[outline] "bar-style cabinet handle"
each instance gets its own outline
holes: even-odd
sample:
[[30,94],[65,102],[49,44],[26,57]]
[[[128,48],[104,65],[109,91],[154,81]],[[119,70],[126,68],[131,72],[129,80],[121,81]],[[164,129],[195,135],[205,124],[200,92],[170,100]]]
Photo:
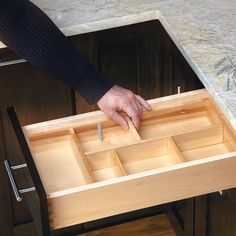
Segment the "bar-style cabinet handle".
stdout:
[[5,160],[4,163],[7,173],[13,191],[16,199],[18,202],[22,201],[22,199],[21,194],[33,191],[35,191],[35,187],[32,187],[24,189],[19,190],[18,188],[13,174],[12,171],[13,170],[19,169],[27,167],[27,164],[23,164],[15,166],[10,166],[9,161],[7,160]]
[[5,66],[17,64],[26,62],[26,60],[22,59],[15,59],[17,60],[5,61],[1,62],[0,60],[0,67]]
[[20,193],[19,191],[16,183],[12,172],[11,169],[10,165],[7,159],[6,161],[5,159],[4,163],[8,176],[9,179],[11,184],[12,188],[13,191],[17,201],[19,202],[22,201],[22,196],[21,198]]

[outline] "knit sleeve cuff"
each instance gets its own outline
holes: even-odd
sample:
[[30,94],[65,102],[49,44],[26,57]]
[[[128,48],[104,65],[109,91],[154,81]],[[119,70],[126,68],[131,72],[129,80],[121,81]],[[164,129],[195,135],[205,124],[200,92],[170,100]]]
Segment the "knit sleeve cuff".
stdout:
[[99,101],[102,96],[115,85],[114,84],[111,80],[106,79],[101,73],[96,71],[96,70],[93,69],[84,74],[82,81],[81,79],[82,83],[78,85],[75,89],[88,103],[93,104]]

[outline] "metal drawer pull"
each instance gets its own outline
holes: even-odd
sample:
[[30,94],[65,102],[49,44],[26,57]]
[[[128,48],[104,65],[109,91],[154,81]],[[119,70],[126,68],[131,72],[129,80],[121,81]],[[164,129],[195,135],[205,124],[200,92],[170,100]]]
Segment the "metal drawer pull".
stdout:
[[5,160],[4,163],[8,176],[9,179],[15,196],[17,201],[19,202],[23,200],[22,199],[21,194],[37,190],[34,188],[36,187],[32,187],[18,190],[17,183],[16,185],[15,179],[13,175],[12,170],[18,170],[16,169],[26,168],[27,166],[27,164],[23,164],[14,166],[11,167],[8,160]]
[[17,60],[13,60],[4,62],[0,62],[0,67],[5,66],[17,64],[26,62],[26,60],[22,59],[15,59]]

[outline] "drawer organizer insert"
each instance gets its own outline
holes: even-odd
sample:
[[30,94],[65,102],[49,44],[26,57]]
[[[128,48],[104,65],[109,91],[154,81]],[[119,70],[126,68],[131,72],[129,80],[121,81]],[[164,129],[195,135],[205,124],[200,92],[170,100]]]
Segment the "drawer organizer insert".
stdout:
[[[236,151],[236,139],[233,132],[209,98],[208,92],[202,90],[158,99],[150,100],[153,110],[142,114],[141,128],[137,131],[130,120],[126,117],[130,130],[124,130],[112,121],[108,119],[100,112],[94,112],[23,127],[35,163],[49,199],[73,192],[89,190],[100,187],[110,183],[109,180],[119,179],[123,177],[139,175],[145,172],[180,165],[189,162]],[[53,228],[70,225],[73,220],[67,223],[54,220]],[[98,124],[102,125],[102,139],[98,138]]]

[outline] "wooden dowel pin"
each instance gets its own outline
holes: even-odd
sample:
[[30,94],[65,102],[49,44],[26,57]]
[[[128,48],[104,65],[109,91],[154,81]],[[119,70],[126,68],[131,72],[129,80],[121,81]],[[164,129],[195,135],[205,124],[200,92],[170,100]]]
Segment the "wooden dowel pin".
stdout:
[[178,94],[182,93],[181,92],[181,86],[178,86]]

